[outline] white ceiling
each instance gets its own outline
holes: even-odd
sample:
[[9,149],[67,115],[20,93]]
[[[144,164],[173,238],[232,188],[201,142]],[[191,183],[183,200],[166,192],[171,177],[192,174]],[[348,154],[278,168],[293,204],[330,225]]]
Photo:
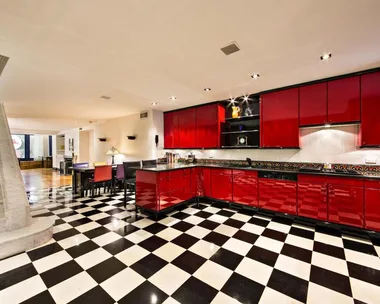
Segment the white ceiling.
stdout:
[[[0,78],[0,101],[4,101],[9,117],[30,118],[47,124],[44,128],[57,128],[51,122],[59,118],[68,122],[67,127],[85,123],[89,120],[101,120],[118,117],[150,108],[151,101],[158,101],[157,109],[164,110],[178,108],[326,77],[380,66],[380,0],[159,0],[6,0],[0,0],[0,54],[11,57]],[[241,51],[229,56],[224,55],[219,49],[232,41],[237,41]],[[332,52],[332,59],[327,62],[320,61],[319,56],[325,52]],[[261,75],[260,80],[251,80],[250,75],[255,72]],[[110,100],[99,99],[101,95],[113,96]],[[174,94],[179,99],[173,102],[168,99]],[[205,87],[213,88],[210,93],[203,92]]]

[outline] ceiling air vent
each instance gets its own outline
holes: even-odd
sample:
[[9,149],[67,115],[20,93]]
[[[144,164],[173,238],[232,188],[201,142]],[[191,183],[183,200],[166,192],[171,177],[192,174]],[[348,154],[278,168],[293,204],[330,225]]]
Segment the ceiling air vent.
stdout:
[[226,46],[222,48],[221,49],[222,52],[226,54],[224,55],[229,55],[238,51],[240,51],[240,48],[238,47],[236,42],[233,42],[231,43]]
[[9,57],[4,56],[0,55],[0,75],[1,75],[3,71],[5,66],[7,63],[9,59]]
[[148,118],[148,112],[141,112],[140,115],[140,119]]

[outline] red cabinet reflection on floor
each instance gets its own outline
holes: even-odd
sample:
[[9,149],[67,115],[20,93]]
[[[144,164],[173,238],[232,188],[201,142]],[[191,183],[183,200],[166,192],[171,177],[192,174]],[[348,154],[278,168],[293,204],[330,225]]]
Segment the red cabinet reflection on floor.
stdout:
[[226,201],[231,202],[232,200],[232,170],[230,169],[213,169],[215,168],[211,169],[211,197],[217,199]]
[[364,228],[364,195],[363,180],[361,179],[338,177],[327,177],[328,185],[328,220],[337,223]]
[[365,228],[370,230],[374,230],[380,232],[380,180],[364,180],[365,188]]
[[298,215],[324,221],[328,220],[327,219],[327,181],[325,176],[310,175],[304,174],[298,174]]
[[233,169],[233,202],[242,204],[254,207],[258,207],[258,172],[250,170],[237,170]]

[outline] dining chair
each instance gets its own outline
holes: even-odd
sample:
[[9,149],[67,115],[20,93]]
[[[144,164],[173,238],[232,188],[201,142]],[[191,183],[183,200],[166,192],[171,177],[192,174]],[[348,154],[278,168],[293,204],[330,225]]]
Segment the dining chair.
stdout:
[[[87,162],[84,162],[80,163],[74,163],[72,167],[75,169],[87,168],[89,167],[89,163]],[[89,189],[89,184],[87,180],[86,180],[83,186],[82,184],[81,187],[82,188],[84,192],[85,190],[85,194],[87,197],[87,193]],[[74,169],[73,171],[72,169],[72,174],[76,174]]]
[[156,166],[157,164],[157,160],[155,159],[153,160],[142,160],[142,165],[143,167],[152,166]]
[[95,187],[99,189],[100,192],[100,187],[102,186],[104,187],[104,191],[105,193],[106,185],[109,185],[110,190],[112,186],[112,166],[110,165],[106,165],[104,166],[96,166],[94,170],[94,177],[89,179],[89,183],[91,184],[91,194],[92,198],[94,195],[94,191]]
[[116,188],[117,184],[122,185],[124,188],[125,186],[125,180],[124,165],[122,164],[117,164],[116,168],[116,172],[114,178],[114,193],[116,193]]
[[89,167],[89,163],[87,162],[83,162],[81,163],[74,163],[73,166],[74,169],[81,168],[87,168]]
[[100,166],[104,166],[108,164],[105,162],[94,162],[93,165],[95,167]]
[[123,162],[124,170],[124,205],[126,208],[126,197],[127,189],[131,190],[132,187],[135,192],[136,176],[136,172],[137,168],[141,167],[141,162],[139,161],[134,161],[130,162]]

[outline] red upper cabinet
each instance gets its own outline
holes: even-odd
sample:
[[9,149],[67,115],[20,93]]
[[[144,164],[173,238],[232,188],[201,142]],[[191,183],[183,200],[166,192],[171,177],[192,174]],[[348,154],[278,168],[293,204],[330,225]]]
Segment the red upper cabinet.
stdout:
[[196,108],[196,148],[220,148],[221,124],[225,118],[225,108],[218,104],[211,104],[202,106]]
[[178,116],[178,131],[179,129],[178,141],[179,143],[178,148],[192,148],[196,147],[196,108],[190,108],[182,110],[176,112]]
[[167,149],[177,148],[179,146],[178,137],[178,117],[177,112],[167,112],[169,113],[164,113],[164,148]]
[[261,147],[268,148],[299,148],[299,88],[294,88],[285,90],[264,94],[261,97],[261,115],[260,138]]
[[380,125],[379,121],[380,105],[380,71],[375,73],[367,74],[361,76],[361,130],[360,135],[361,141],[358,146],[367,147],[376,147],[380,146]]
[[300,87],[299,92],[299,116],[300,114],[299,122],[300,126],[321,125],[327,123],[327,83],[326,82]]
[[356,122],[360,121],[361,116],[360,113],[360,76],[354,76],[328,82],[328,123],[339,123]]

